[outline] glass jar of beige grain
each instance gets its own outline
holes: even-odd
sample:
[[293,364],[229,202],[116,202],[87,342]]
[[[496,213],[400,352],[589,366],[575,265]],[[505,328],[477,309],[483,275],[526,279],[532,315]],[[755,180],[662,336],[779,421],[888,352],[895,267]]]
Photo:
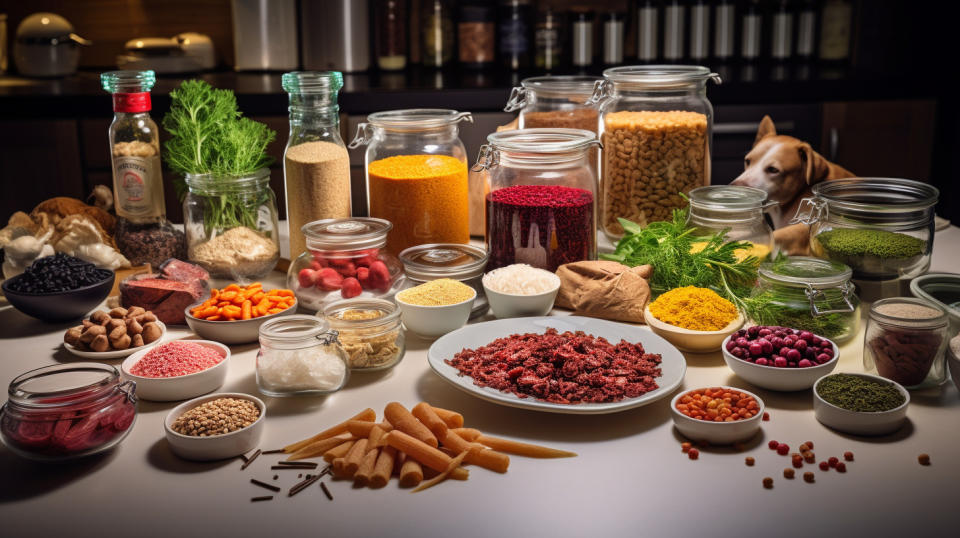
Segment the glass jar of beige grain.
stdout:
[[401,326],[400,311],[394,302],[382,299],[361,299],[357,298],[337,301],[326,306],[321,314],[333,329],[339,333],[339,343],[349,359],[349,364],[352,371],[377,371],[392,368],[399,363],[405,353],[405,337]]
[[681,194],[686,195],[694,188],[710,184],[710,145],[714,110],[706,96],[707,81],[720,82],[720,76],[701,66],[671,65],[617,66],[604,71],[604,81],[597,84],[589,103],[599,103],[601,140],[603,144],[600,216],[601,229],[613,240],[622,236],[623,230],[617,219],[624,218],[644,226],[650,222],[670,219],[672,209],[683,207],[686,203]]
[[289,222],[289,256],[293,257],[306,250],[306,242],[301,229],[306,224],[320,219],[347,218],[351,216],[351,197],[349,156],[339,131],[339,112],[337,96],[343,84],[342,73],[334,71],[322,72],[291,72],[283,74],[282,85],[289,95],[290,133],[284,156],[284,171],[287,218]]

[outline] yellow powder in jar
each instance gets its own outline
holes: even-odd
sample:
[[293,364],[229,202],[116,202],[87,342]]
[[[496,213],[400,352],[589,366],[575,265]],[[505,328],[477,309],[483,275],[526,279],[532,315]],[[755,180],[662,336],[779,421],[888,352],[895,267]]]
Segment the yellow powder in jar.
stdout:
[[475,294],[475,290],[459,281],[448,278],[434,280],[400,292],[395,296],[398,300],[408,304],[420,306],[445,306],[460,303],[471,299]]
[[387,249],[395,253],[412,246],[429,243],[469,243],[468,181],[467,165],[453,156],[421,154],[393,156],[372,162],[368,165],[369,216],[390,220],[394,225],[388,236]]
[[661,295],[649,305],[650,313],[659,320],[684,329],[700,331],[714,331],[721,330],[738,317],[738,311],[735,305],[712,290],[690,286],[671,290]]
[[[754,256],[763,260],[771,253],[770,247],[764,244],[748,242],[751,246],[748,248],[735,250],[734,255],[737,261],[742,261],[750,256]],[[709,242],[706,241],[699,241],[691,244],[690,253],[697,253],[703,250]]]

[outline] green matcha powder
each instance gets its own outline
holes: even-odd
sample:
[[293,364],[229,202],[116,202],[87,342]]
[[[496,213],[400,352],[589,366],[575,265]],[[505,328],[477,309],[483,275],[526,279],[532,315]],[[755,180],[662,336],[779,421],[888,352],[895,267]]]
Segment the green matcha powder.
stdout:
[[836,255],[853,256],[874,256],[885,259],[898,259],[909,258],[922,254],[926,247],[926,242],[920,239],[905,234],[881,230],[845,228],[837,228],[817,234],[816,238],[826,250]]
[[836,374],[823,379],[816,387],[817,394],[826,401],[841,408],[857,412],[879,412],[888,411],[898,407],[904,403],[905,398],[901,392],[892,385],[849,374]]

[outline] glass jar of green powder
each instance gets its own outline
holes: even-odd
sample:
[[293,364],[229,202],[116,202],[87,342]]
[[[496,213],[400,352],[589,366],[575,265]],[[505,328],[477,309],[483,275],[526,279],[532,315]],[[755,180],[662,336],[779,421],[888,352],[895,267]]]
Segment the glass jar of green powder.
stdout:
[[809,223],[811,250],[815,256],[840,262],[852,267],[854,279],[874,281],[915,278],[929,270],[934,234],[934,207],[938,201],[939,191],[933,186],[917,181],[889,178],[834,179],[812,187],[813,197],[803,200],[792,222]]
[[895,297],[874,302],[871,306],[864,342],[863,362],[865,370],[897,382],[909,389],[937,386],[947,381],[945,352],[948,341],[948,317],[946,312],[932,302],[917,298]]

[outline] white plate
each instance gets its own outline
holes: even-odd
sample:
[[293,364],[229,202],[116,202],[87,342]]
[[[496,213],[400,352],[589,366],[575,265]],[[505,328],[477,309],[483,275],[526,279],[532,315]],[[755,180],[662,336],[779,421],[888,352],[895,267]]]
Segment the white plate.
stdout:
[[[487,401],[513,407],[548,412],[570,414],[601,414],[618,412],[649,404],[670,394],[682,383],[686,368],[685,358],[674,346],[661,337],[635,326],[591,318],[572,316],[555,316],[551,317],[519,318],[490,321],[467,326],[449,333],[435,341],[428,350],[428,361],[431,368],[444,379],[458,388]],[[496,339],[519,333],[544,333],[549,328],[556,328],[559,332],[580,330],[597,337],[603,337],[615,345],[622,339],[631,342],[640,342],[646,352],[661,355],[661,377],[656,378],[658,388],[641,396],[608,403],[557,404],[540,400],[533,397],[521,398],[514,394],[475,385],[472,377],[460,375],[458,370],[444,362],[465,348],[477,348],[488,344]]]
[[80,350],[69,344],[63,342],[63,347],[67,349],[70,353],[83,358],[104,360],[124,358],[138,351],[148,349],[160,343],[166,335],[166,326],[159,320],[155,322],[160,326],[162,332],[159,338],[153,342],[137,347],[133,347],[122,350],[114,350],[102,352],[88,351]]

